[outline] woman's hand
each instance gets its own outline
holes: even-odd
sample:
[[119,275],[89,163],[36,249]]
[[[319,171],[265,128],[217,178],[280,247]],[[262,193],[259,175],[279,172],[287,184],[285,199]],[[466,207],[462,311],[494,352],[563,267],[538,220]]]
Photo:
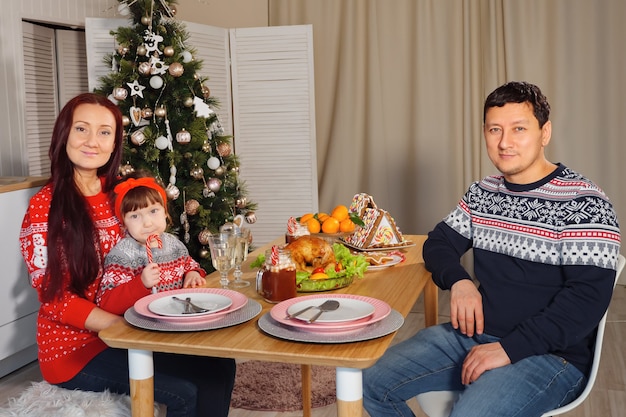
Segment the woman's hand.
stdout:
[[206,285],[206,279],[200,275],[198,271],[189,271],[184,278],[184,282],[183,287],[188,288],[201,287]]
[[96,306],[90,313],[87,317],[85,324],[85,328],[91,331],[98,332],[120,321],[124,321],[123,317],[106,311]]

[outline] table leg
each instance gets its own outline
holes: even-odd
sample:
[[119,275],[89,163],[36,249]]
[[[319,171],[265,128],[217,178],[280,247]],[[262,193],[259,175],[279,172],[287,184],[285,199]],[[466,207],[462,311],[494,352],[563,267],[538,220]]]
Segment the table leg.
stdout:
[[338,417],[355,417],[363,415],[362,398],[363,391],[362,388],[362,369],[336,367],[337,411]]
[[154,371],[153,356],[151,351],[129,349],[128,354],[130,389],[132,417],[154,417],[154,383],[153,379]]
[[426,327],[438,324],[438,288],[432,280],[431,278],[427,283],[424,289],[424,297],[425,319],[425,325]]
[[302,384],[302,391],[303,413],[303,417],[311,417],[312,403],[312,370],[311,365],[301,364]]

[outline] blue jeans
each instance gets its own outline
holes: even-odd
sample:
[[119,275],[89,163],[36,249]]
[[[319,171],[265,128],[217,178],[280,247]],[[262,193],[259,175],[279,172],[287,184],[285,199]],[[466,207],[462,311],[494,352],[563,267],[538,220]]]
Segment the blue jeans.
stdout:
[[584,388],[587,379],[580,370],[560,357],[550,354],[525,358],[519,362],[485,372],[475,382],[465,386],[461,384],[461,369],[464,359],[471,348],[476,345],[498,341],[499,338],[483,334],[468,338],[455,329],[448,323],[423,329],[411,338],[390,348],[376,364],[363,372],[364,406],[372,417],[403,416],[415,416],[405,401],[423,392],[448,390],[461,392],[449,417],[501,417],[512,416],[527,417],[540,416],[545,412],[571,402]]
[[[167,417],[224,417],[228,415],[232,390],[234,385],[236,366],[234,360],[230,359],[160,353],[154,353],[154,364],[155,370],[154,379],[155,401],[167,405]],[[110,392],[129,395],[130,391],[127,350],[108,348],[93,359],[72,379],[58,385],[64,388],[100,392],[108,388]]]

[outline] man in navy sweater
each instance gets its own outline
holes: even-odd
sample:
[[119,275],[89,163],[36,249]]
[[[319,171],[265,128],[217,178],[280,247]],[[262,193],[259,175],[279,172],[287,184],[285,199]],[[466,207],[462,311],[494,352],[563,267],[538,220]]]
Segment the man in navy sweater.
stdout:
[[[502,175],[487,177],[472,184],[455,209],[429,233],[423,252],[426,267],[439,287],[450,292],[451,322],[424,329],[411,338],[391,348],[375,365],[364,372],[364,406],[372,417],[414,416],[405,401],[423,392],[448,390],[460,392],[450,417],[537,416],[570,402],[584,389],[591,362],[596,328],[611,299],[620,245],[620,232],[615,212],[603,191],[590,180],[561,164],[547,161],[544,151],[551,138],[550,106],[538,86],[522,82],[510,82],[496,89],[487,97],[484,107],[484,135],[489,158]],[[461,255],[473,248],[475,283],[460,262]]]

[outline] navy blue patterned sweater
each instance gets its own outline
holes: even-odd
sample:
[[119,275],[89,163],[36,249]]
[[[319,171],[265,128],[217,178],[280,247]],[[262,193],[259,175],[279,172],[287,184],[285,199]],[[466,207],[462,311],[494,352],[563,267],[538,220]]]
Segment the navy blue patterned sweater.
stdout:
[[426,268],[432,272],[435,283],[442,289],[450,289],[454,283],[469,276],[460,263],[460,256],[473,247],[475,274],[483,300],[486,333],[501,338],[501,344],[513,363],[530,356],[551,353],[566,359],[582,371],[588,374],[597,325],[608,305],[612,294],[620,245],[620,232],[615,212],[603,191],[583,176],[559,164],[558,168],[545,178],[535,183],[522,185],[509,183],[501,176],[491,176],[472,184],[455,209],[429,233],[423,252]]

